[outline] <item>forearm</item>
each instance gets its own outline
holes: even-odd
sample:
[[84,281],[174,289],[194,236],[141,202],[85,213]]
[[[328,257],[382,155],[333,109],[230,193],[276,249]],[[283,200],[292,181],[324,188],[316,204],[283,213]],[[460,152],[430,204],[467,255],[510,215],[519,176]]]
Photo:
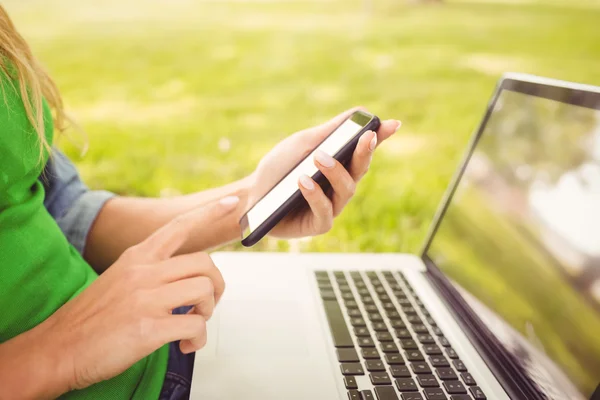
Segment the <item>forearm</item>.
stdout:
[[48,341],[44,329],[44,323],[1,344],[0,345],[0,400],[24,399],[53,399],[70,390],[68,378],[68,372],[62,365],[62,355],[56,353],[56,346]]
[[208,226],[198,227],[196,232],[190,238],[189,242],[181,249],[181,253],[201,251],[232,241],[240,236],[239,217],[246,202],[247,189],[252,178],[249,177],[225,186],[197,193],[171,198],[139,198],[117,197],[107,202],[100,212],[88,236],[84,257],[99,273],[103,271],[109,266],[122,254],[124,250],[142,241],[173,218],[199,206],[211,203],[227,196],[236,196],[240,197],[239,209],[220,220],[216,220]]

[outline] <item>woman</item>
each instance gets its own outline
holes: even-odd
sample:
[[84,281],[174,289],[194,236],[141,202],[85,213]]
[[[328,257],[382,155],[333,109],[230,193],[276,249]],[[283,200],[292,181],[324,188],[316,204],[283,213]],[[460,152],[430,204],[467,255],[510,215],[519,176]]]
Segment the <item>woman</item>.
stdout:
[[[187,397],[191,372],[191,355],[206,344],[206,323],[224,291],[224,281],[205,250],[239,238],[238,222],[242,213],[303,156],[354,110],[348,111],[319,126],[296,133],[280,143],[262,159],[256,170],[246,178],[223,187],[169,199],[149,199],[118,197],[106,192],[90,191],[83,185],[69,160],[52,147],[54,132],[63,129],[66,120],[60,96],[54,84],[32,55],[28,46],[15,29],[4,9],[0,5],[0,79],[3,95],[0,101],[0,311],[0,399],[33,399],[62,397],[69,399],[174,399]],[[329,199],[307,175],[299,179],[299,186],[310,207],[284,220],[270,234],[287,238],[321,234],[329,230],[334,220],[354,193],[355,185],[366,172],[377,143],[389,137],[400,125],[399,121],[389,120],[383,122],[378,134],[367,132],[361,138],[348,170],[326,154],[315,156],[315,163],[332,184],[333,192]]]

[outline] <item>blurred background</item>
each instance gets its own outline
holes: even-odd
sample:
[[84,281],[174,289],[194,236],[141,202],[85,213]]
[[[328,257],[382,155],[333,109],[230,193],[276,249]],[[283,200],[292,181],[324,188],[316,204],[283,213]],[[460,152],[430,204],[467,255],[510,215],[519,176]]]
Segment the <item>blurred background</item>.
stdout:
[[[84,127],[88,138],[73,133],[71,140],[61,140],[60,145],[76,163],[89,186],[128,195],[169,196],[220,186],[251,173],[261,156],[286,135],[323,121],[354,105],[363,105],[381,117],[402,119],[402,130],[378,150],[373,165],[354,199],[326,236],[289,242],[264,239],[254,250],[311,251],[418,251],[436,208],[500,75],[507,71],[526,72],[561,79],[600,85],[600,0],[409,1],[395,0],[300,0],[294,1],[106,0],[99,2],[76,0],[2,0],[15,23],[56,80],[72,115]],[[85,141],[90,149],[83,155],[81,149]]]

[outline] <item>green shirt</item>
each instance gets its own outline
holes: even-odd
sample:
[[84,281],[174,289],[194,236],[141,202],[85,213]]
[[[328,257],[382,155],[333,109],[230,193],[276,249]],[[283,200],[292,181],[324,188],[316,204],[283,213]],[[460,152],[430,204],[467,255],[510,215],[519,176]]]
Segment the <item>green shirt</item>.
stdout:
[[[38,136],[27,118],[20,94],[14,90],[5,77],[0,76],[0,344],[40,324],[64,304],[76,296],[99,277],[68,241],[43,204],[45,194],[43,186],[38,179],[49,155],[45,153],[41,163]],[[118,400],[123,399],[145,400],[158,398],[166,371],[168,347],[164,347],[138,362],[122,374],[84,389],[64,394],[61,398],[70,399]],[[53,124],[48,106],[44,104],[47,138],[52,143]],[[111,356],[109,351],[105,357]]]

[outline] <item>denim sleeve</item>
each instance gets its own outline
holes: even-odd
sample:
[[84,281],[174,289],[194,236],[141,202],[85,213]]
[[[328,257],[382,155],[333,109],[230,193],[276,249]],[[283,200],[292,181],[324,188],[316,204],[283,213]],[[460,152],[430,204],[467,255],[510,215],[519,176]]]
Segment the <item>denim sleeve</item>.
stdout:
[[68,158],[57,149],[53,149],[52,156],[49,160],[40,179],[45,189],[45,195],[44,206],[55,220],[68,240],[79,252],[83,254],[88,234],[99,212],[106,202],[115,195],[106,191],[90,191],[82,181],[74,166]]

